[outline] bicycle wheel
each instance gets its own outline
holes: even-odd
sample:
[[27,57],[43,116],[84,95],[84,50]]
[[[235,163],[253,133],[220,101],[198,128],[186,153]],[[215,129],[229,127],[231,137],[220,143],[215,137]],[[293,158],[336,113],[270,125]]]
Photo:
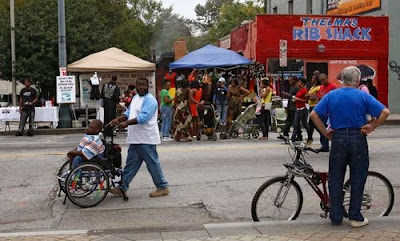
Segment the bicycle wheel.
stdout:
[[84,163],[75,168],[71,172],[68,176],[66,183],[66,192],[68,197],[70,201],[76,205],[84,208],[96,206],[98,204],[103,201],[107,194],[109,189],[109,181],[108,176],[104,170],[101,166],[95,163]]
[[295,220],[298,216],[301,210],[303,202],[303,195],[299,185],[293,179],[289,184],[287,176],[273,178],[264,183],[258,190],[253,198],[251,210],[253,220],[256,221],[279,220]]
[[60,190],[62,190],[65,194],[65,181],[67,177],[68,174],[66,174],[70,169],[70,161],[67,160],[61,167],[58,172],[58,177],[64,177],[62,178],[58,178],[58,182]]
[[[366,217],[380,217],[389,215],[392,209],[394,201],[394,192],[393,187],[390,182],[386,177],[379,173],[370,171],[368,174],[367,179],[365,185],[362,204],[361,209],[362,214]],[[348,215],[348,210],[350,203],[350,193],[351,191],[350,180],[347,180],[344,185],[344,202],[343,206]]]

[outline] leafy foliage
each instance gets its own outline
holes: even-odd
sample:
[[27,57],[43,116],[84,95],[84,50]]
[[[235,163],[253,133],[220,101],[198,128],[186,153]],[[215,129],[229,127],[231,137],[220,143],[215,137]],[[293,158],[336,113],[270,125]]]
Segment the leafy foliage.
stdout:
[[[66,20],[67,62],[71,63],[87,55],[115,46],[144,59],[150,59],[150,50],[155,49],[161,52],[170,51],[173,41],[181,37],[191,37],[188,21],[173,13],[171,8],[163,8],[161,1],[149,0],[65,0],[66,12]],[[16,44],[16,78],[20,80],[30,77],[45,95],[55,95],[55,78],[58,74],[58,20],[57,1],[39,0],[15,0]],[[9,0],[0,0],[0,78],[11,79],[10,23]],[[173,26],[173,31],[169,30],[165,26]]]

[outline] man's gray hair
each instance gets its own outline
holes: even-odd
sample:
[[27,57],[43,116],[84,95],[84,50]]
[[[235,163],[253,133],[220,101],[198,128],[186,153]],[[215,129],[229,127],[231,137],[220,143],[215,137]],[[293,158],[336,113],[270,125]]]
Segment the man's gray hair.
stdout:
[[342,80],[344,85],[354,85],[358,83],[361,78],[361,72],[357,67],[353,66],[349,66],[349,67],[344,68],[341,73],[341,80]]

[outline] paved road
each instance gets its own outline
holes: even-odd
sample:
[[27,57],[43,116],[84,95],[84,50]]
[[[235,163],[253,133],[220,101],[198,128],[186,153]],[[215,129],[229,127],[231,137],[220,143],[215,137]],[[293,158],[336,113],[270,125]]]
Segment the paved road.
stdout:
[[[62,163],[63,154],[73,148],[80,139],[80,135],[22,137],[0,136],[0,226],[0,232],[17,231],[96,229],[131,228],[199,227],[206,223],[251,221],[250,206],[253,195],[261,184],[271,177],[285,173],[282,163],[289,161],[287,147],[277,140],[275,133],[271,133],[269,141],[263,142],[252,140],[237,139],[212,141],[205,140],[188,143],[162,143],[158,148],[166,176],[170,184],[171,195],[160,198],[149,198],[148,193],[154,188],[151,179],[144,166],[135,179],[128,193],[130,200],[124,203],[120,198],[109,196],[99,206],[88,209],[81,209],[67,201],[67,205],[62,204],[63,198],[57,197],[58,189],[55,176],[58,168]],[[400,130],[397,126],[384,126],[369,137],[371,162],[370,169],[379,171],[387,176],[394,186],[396,197],[400,194],[400,179],[397,178],[400,172],[399,158]],[[305,196],[304,206],[299,219],[319,218],[320,211],[318,199],[309,187],[301,183]],[[328,154],[308,154],[308,159],[317,170],[326,170]],[[400,202],[397,198],[391,215],[400,215]],[[118,143],[125,143],[122,135],[117,138]],[[127,145],[123,144],[123,155],[126,156]]]

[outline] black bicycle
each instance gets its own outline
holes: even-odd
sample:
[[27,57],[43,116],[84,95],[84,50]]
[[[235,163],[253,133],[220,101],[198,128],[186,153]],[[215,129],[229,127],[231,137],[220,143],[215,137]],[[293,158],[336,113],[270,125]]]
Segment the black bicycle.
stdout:
[[[320,216],[327,219],[329,211],[329,197],[327,188],[328,178],[328,173],[315,171],[310,164],[305,161],[305,154],[310,151],[318,154],[319,151],[309,147],[302,143],[301,145],[295,145],[289,140],[289,153],[293,150],[292,163],[283,164],[287,170],[284,176],[275,177],[265,182],[258,190],[255,194],[252,202],[251,211],[252,217],[254,221],[276,220],[295,220],[299,215],[301,211],[303,203],[303,193],[301,188],[295,180],[296,177],[302,177],[311,187],[320,199],[320,207],[324,212]],[[363,198],[361,210],[364,216],[368,217],[381,216],[387,216],[391,212],[394,201],[394,194],[393,187],[389,180],[383,175],[377,172],[369,171],[366,182]],[[344,200],[343,204],[345,212],[343,216],[348,217],[348,210],[350,202],[350,191],[351,189],[350,180],[347,180],[343,186]]]

